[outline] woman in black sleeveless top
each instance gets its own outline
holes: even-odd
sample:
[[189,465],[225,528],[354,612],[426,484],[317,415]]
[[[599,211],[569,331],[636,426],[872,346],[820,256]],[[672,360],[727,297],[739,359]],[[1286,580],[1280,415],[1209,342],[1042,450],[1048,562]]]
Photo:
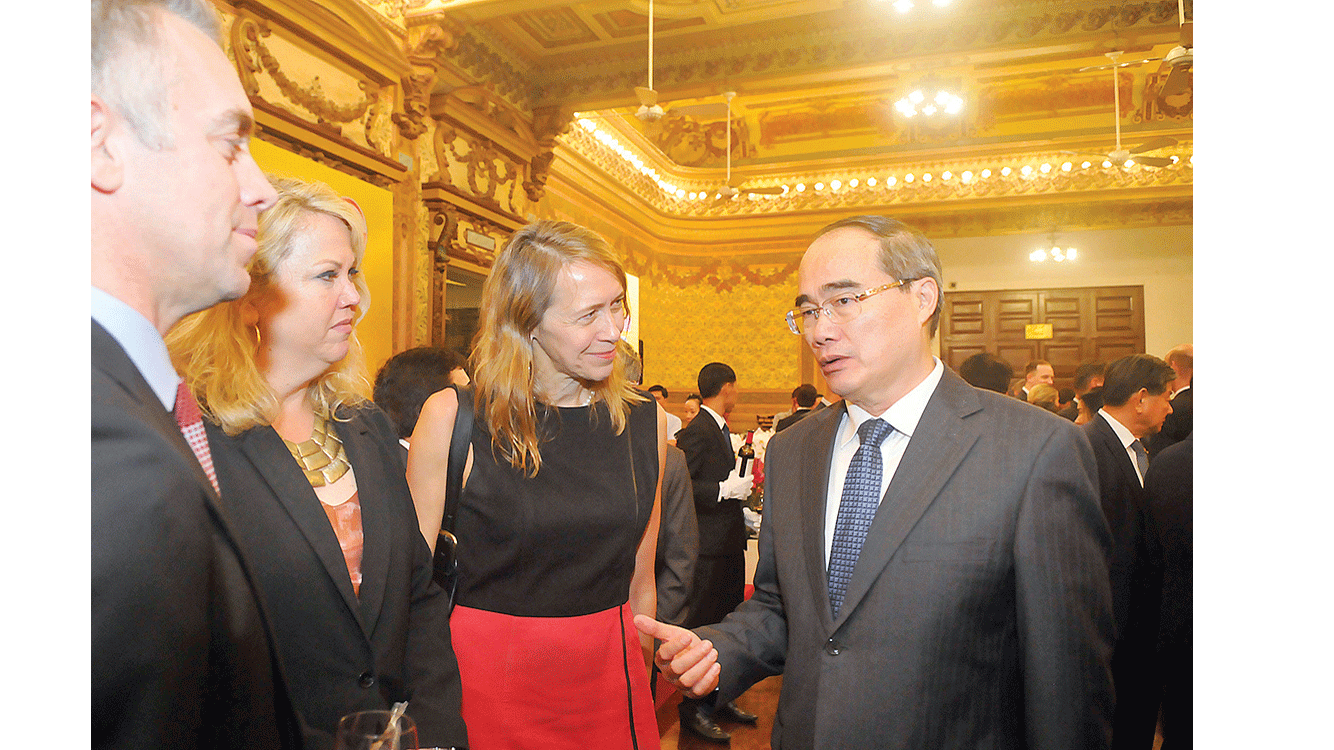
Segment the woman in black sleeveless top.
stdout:
[[[484,286],[479,332],[473,356],[476,413],[468,470],[453,531],[459,539],[459,580],[451,629],[463,684],[463,710],[472,750],[503,748],[657,748],[658,732],[648,685],[646,649],[631,621],[633,614],[654,614],[654,561],[659,515],[660,473],[666,440],[664,411],[630,386],[616,348],[627,319],[624,270],[604,239],[581,227],[561,222],[539,222],[516,232],[499,256]],[[409,453],[409,477],[426,538],[433,544],[443,511],[449,445],[458,401],[448,389],[427,400],[414,432]]]

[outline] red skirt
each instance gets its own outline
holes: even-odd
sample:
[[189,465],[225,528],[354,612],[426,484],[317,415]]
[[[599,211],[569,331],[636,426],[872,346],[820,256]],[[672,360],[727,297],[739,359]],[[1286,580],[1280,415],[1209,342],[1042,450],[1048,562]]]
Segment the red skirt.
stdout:
[[647,673],[628,605],[576,617],[521,617],[457,606],[449,622],[462,683],[462,714],[467,726],[470,750],[644,750],[660,748],[656,718],[649,690]]

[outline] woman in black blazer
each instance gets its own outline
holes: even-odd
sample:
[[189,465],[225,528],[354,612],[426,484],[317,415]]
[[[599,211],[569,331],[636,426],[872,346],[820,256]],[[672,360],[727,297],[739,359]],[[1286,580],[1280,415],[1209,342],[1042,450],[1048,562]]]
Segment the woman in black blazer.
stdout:
[[277,179],[278,202],[261,216],[248,294],[186,319],[167,339],[174,361],[201,403],[224,508],[264,599],[295,706],[303,720],[308,748],[330,748],[339,718],[355,711],[387,708],[406,700],[422,747],[467,746],[460,712],[461,686],[450,637],[446,596],[431,581],[431,555],[420,533],[395,434],[384,414],[358,394],[365,386],[360,348],[352,331],[369,303],[358,269],[365,250],[365,222],[358,207],[321,184]]

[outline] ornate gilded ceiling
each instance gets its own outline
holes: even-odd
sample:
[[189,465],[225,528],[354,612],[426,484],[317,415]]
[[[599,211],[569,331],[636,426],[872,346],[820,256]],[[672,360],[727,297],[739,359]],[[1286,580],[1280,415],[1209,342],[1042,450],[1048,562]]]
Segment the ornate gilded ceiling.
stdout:
[[[925,0],[905,14],[883,0],[656,0],[654,86],[667,114],[655,124],[640,123],[633,88],[647,84],[648,0],[384,0],[370,4],[390,22],[406,27],[427,22],[441,23],[458,35],[448,66],[455,74],[437,76],[433,97],[444,96],[464,82],[485,86],[519,111],[559,121],[559,156],[595,165],[658,214],[701,218],[817,208],[835,199],[869,208],[987,199],[1029,204],[1139,200],[1148,211],[1160,200],[1189,203],[1191,192],[1192,101],[1190,92],[1163,98],[1158,61],[1118,69],[1122,141],[1127,148],[1163,135],[1179,142],[1152,155],[1183,159],[1168,169],[1138,166],[1104,169],[1096,156],[1114,149],[1113,76],[1109,70],[1079,71],[1107,63],[1106,51],[1123,50],[1125,60],[1161,57],[1179,43],[1177,1],[1117,2],[1078,0],[957,0],[942,9]],[[721,114],[682,116],[676,108],[721,101],[723,91],[738,92],[732,108],[732,170],[749,187],[786,185],[782,198],[712,200],[724,180],[727,126]],[[906,119],[893,103],[915,89],[948,89],[966,102],[960,116]],[[578,112],[686,195],[671,195],[581,128],[563,126]],[[1059,172],[1027,179],[963,182],[939,179],[940,174],[1045,165]],[[813,183],[858,179],[863,188],[857,197],[813,191]],[[902,182],[905,174],[933,173],[935,184]],[[877,176],[881,190],[865,187],[868,176]],[[1074,173],[1058,171],[1067,160],[1074,160]],[[1078,169],[1084,158],[1093,158],[1092,169]]]

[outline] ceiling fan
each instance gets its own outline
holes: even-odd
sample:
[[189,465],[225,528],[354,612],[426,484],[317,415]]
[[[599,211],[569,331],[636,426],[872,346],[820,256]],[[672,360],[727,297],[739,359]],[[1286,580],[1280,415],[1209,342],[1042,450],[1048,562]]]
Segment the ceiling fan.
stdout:
[[[726,202],[738,195],[781,195],[784,191],[783,186],[778,186],[755,188],[742,188],[743,178],[733,180],[731,174],[731,112],[730,103],[737,93],[728,91],[723,94],[725,101],[722,105],[725,109],[727,117],[726,130],[727,145],[725,153],[726,159],[726,181],[724,185],[719,191],[713,205],[716,206]],[[703,106],[718,106],[716,105],[701,105]]]
[[1135,163],[1148,166],[1161,167],[1169,166],[1174,162],[1169,157],[1144,156],[1146,152],[1175,145],[1177,140],[1163,136],[1151,139],[1133,148],[1127,149],[1123,148],[1121,138],[1121,117],[1119,87],[1116,78],[1116,69],[1133,63],[1118,63],[1122,51],[1113,51],[1105,54],[1114,62],[1108,66],[1098,66],[1081,70],[1102,69],[1111,68],[1113,77],[1114,111],[1116,142],[1115,149],[1109,153],[1101,153],[1070,151],[1065,153],[1102,156],[1116,166],[1123,167],[1133,157]]
[[[653,87],[654,27],[654,0],[648,0],[648,51],[647,86],[634,86],[635,95],[640,107],[632,113],[636,118],[650,127],[664,116],[665,111],[658,102],[658,93]],[[585,113],[579,113],[584,119],[603,119],[622,116],[622,113],[597,114]]]
[[1179,14],[1179,44],[1170,50],[1162,57],[1147,58],[1108,65],[1081,68],[1080,72],[1127,66],[1156,61],[1162,61],[1158,73],[1163,79],[1159,92],[1159,97],[1175,96],[1186,92],[1193,63],[1193,22],[1186,22],[1184,18],[1184,0],[1178,0]]
[[653,87],[654,20],[654,0],[649,0],[648,7],[648,64],[647,87],[635,87],[635,93],[640,105],[635,115],[641,122],[648,123],[656,122],[664,115],[664,111],[657,101],[658,93]]

